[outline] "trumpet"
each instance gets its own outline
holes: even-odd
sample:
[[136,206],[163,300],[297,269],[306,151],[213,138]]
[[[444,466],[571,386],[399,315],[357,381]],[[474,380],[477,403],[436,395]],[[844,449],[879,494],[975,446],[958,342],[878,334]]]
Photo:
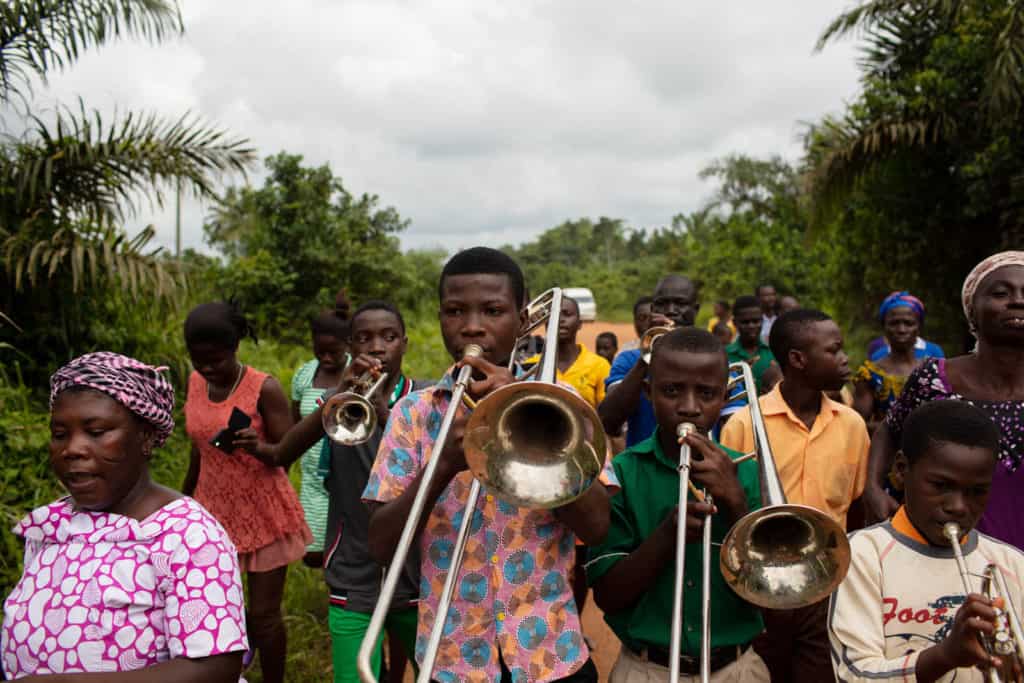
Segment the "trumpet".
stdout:
[[[473,369],[466,364],[460,369],[453,392],[398,545],[357,657],[357,669],[362,683],[377,682],[369,661],[382,629],[418,523],[424,514],[427,495],[456,412],[464,401],[473,409],[462,441],[467,463],[473,477],[444,585],[439,597],[435,621],[422,658],[417,683],[427,683],[431,678],[473,520],[475,510],[483,485],[498,498],[512,504],[536,509],[560,507],[583,495],[598,478],[604,463],[606,447],[602,425],[594,409],[575,393],[556,384],[557,340],[562,294],[557,287],[537,297],[527,307],[527,321],[520,333],[521,338],[546,321],[545,343],[541,361],[526,377],[494,391],[475,404],[464,395]],[[480,347],[473,345],[466,348],[465,355],[482,355]]]
[[642,359],[645,364],[650,365],[651,358],[654,345],[660,337],[669,332],[675,328],[675,324],[671,322],[667,325],[661,325],[648,328],[641,337],[639,344]]
[[[333,395],[324,405],[322,411],[322,422],[326,435],[332,440],[342,445],[351,446],[366,442],[373,433],[377,420],[376,411],[370,399],[386,382],[389,373],[382,372],[375,382],[371,384],[372,374],[368,371],[355,381],[352,389]],[[356,389],[363,388],[362,394]]]
[[[992,602],[996,615],[993,635],[979,637],[983,646],[989,654],[1003,659],[1003,670],[998,670],[993,667],[986,670],[986,677],[989,683],[998,683],[1020,680],[1014,675],[1014,670],[1024,670],[1024,637],[1018,615],[1012,601],[1002,572],[997,565],[989,563],[982,574],[981,593]],[[943,532],[951,544],[965,593],[971,593],[970,576],[960,545],[961,529],[956,523],[950,522],[944,525]]]

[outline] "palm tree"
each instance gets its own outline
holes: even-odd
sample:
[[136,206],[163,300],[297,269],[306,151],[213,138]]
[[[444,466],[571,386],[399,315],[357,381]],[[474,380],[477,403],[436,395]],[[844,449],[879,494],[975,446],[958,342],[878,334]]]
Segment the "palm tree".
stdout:
[[[841,117],[827,117],[809,131],[807,141],[809,169],[808,179],[818,217],[829,214],[840,205],[863,178],[885,161],[902,154],[929,155],[979,138],[979,131],[1019,130],[1024,100],[1024,4],[1011,0],[979,1],[961,0],[869,0],[837,17],[823,32],[816,47],[820,50],[831,42],[856,33],[865,38],[861,61],[865,92]],[[942,45],[962,50],[958,57],[971,65],[965,72],[945,74],[934,66],[939,39],[960,41]],[[928,70],[939,71],[939,75],[956,81],[955,97],[939,97],[928,91]],[[1003,207],[1003,220],[1009,228],[1020,224],[1020,206]],[[1011,186],[1024,184],[1023,174],[1010,182]],[[970,42],[981,33],[983,40]]]
[[[88,343],[69,321],[82,315],[73,309],[116,289],[133,298],[143,294],[161,297],[180,291],[186,282],[181,268],[150,245],[155,231],[150,226],[131,238],[123,229],[124,220],[136,214],[139,202],[162,206],[167,190],[180,187],[198,197],[214,198],[215,180],[224,173],[244,172],[256,157],[246,141],[204,123],[199,117],[187,114],[172,120],[133,112],[106,119],[80,101],[74,107],[62,106],[46,118],[30,113],[34,83],[44,83],[51,71],[70,68],[84,51],[124,38],[139,38],[155,43],[184,30],[176,0],[0,0],[0,104],[11,118],[22,120],[23,133],[0,136],[0,276],[8,281],[0,298],[0,334],[12,339],[12,323],[26,328],[22,338],[45,339],[59,345]],[[60,329],[60,333],[33,333],[33,328]],[[61,356],[61,349],[50,349],[52,355]]]

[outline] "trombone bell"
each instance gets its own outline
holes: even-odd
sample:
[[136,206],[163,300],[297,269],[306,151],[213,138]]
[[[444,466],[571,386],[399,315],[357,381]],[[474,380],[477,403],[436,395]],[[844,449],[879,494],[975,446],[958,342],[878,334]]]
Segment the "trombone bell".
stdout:
[[720,567],[727,584],[746,601],[764,608],[777,609],[791,609],[815,603],[828,597],[843,579],[850,562],[850,550],[846,535],[834,520],[815,508],[792,504],[780,504],[760,509],[745,516],[731,528],[722,544]]
[[475,477],[499,498],[514,505],[537,509],[549,509],[565,505],[583,494],[599,475],[603,465],[606,446],[603,428],[593,408],[571,390],[546,381],[521,381],[501,387],[479,403],[469,419],[464,438],[464,450],[468,466]]

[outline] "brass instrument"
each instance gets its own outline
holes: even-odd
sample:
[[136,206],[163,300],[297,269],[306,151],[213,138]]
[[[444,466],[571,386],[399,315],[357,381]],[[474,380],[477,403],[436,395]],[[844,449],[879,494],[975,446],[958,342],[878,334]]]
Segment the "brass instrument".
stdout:
[[[697,429],[692,423],[683,423],[677,426],[677,436],[680,441],[678,468],[679,473],[678,516],[676,533],[675,562],[671,627],[670,632],[669,681],[679,681],[682,628],[682,614],[685,567],[687,503],[690,485],[691,448],[685,441],[685,437]],[[710,528],[710,519],[705,523]],[[706,634],[702,634],[702,638],[706,639]]]
[[[556,383],[558,326],[562,299],[561,289],[555,287],[536,298],[527,307],[527,320],[519,335],[524,337],[546,321],[545,344],[540,363],[522,379],[497,389],[474,405],[462,442],[467,464],[474,477],[467,499],[448,571],[435,614],[448,615],[479,495],[483,486],[500,499],[518,506],[549,509],[564,505],[581,496],[595,482],[603,466],[607,449],[603,428],[595,410],[576,393]],[[458,406],[462,402],[471,367],[462,366],[453,396],[422,478],[421,483],[358,656],[357,666],[363,683],[375,682],[369,658],[381,631],[407,552],[424,511],[426,494]],[[447,619],[435,619],[416,682],[426,683],[430,680]]]
[[668,325],[654,326],[647,329],[641,337],[639,344],[639,348],[641,352],[641,358],[645,364],[650,365],[651,358],[654,345],[661,336],[673,330],[675,326],[674,322]]
[[[986,567],[982,575],[981,593],[992,602],[996,615],[994,632],[991,637],[981,635],[980,640],[987,653],[1003,659],[1003,670],[992,667],[986,670],[986,678],[991,683],[999,683],[1010,680],[1019,680],[1014,673],[1014,669],[1024,670],[1024,637],[1019,618],[1007,588],[1005,578],[997,565],[990,563]],[[970,580],[971,575],[967,567],[960,544],[962,534],[959,525],[950,521],[943,526],[943,533],[951,544],[963,586],[966,595],[971,593]],[[996,606],[997,598],[1001,598],[1002,606]]]
[[[350,446],[366,442],[373,433],[377,422],[376,411],[370,399],[386,382],[389,373],[382,372],[375,382],[371,384],[372,374],[367,372],[355,381],[352,389],[335,394],[322,407],[322,422],[326,435],[332,440],[340,444]],[[362,394],[357,390],[363,388]]]
[[849,542],[843,528],[826,514],[812,507],[787,503],[772,453],[757,396],[753,374],[748,364],[741,362],[730,365],[730,370],[739,369],[742,375],[730,382],[730,388],[741,381],[749,403],[755,450],[753,456],[758,461],[762,507],[744,516],[729,531],[721,547],[720,568],[727,584],[743,599],[758,606],[773,609],[791,609],[815,603],[829,596],[845,576],[851,559]]

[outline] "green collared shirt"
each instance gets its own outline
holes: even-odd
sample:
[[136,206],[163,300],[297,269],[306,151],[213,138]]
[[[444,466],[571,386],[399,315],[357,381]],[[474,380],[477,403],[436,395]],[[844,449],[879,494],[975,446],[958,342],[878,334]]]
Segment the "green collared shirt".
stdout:
[[[659,526],[677,503],[679,482],[677,457],[666,457],[659,442],[657,429],[653,436],[616,455],[612,463],[622,488],[611,499],[611,524],[606,540],[600,545],[588,549],[587,582],[592,586],[617,563],[639,547]],[[663,567],[653,586],[631,607],[605,615],[605,620],[623,643],[635,649],[647,646],[669,649],[675,567],[671,562]],[[749,643],[764,627],[757,607],[744,601],[727,586],[719,568],[719,547],[731,525],[722,512],[712,517],[711,610],[711,645],[717,647]],[[700,542],[687,544],[685,565],[682,652],[695,657],[700,654],[702,549]],[[749,511],[760,507],[759,481],[756,461],[749,460],[737,465],[737,476],[746,496]],[[734,460],[741,454],[723,448]]]
[[739,337],[734,341],[726,346],[728,361],[732,363],[744,361],[750,364],[759,395],[763,390],[762,377],[775,359],[769,346],[764,341],[758,340],[758,350],[753,354],[748,353],[741,344]]

